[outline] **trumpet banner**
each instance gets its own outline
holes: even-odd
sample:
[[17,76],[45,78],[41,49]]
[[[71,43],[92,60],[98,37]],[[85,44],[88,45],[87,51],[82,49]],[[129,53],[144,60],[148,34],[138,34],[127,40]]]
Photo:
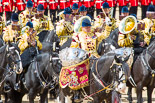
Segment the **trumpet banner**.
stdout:
[[63,88],[64,88],[68,86],[69,87],[73,90],[77,90],[81,88],[85,87],[89,85],[88,81],[89,79],[88,80],[89,66],[89,59],[87,59],[78,64],[72,66],[66,67],[62,67],[59,78],[59,83],[62,89]]

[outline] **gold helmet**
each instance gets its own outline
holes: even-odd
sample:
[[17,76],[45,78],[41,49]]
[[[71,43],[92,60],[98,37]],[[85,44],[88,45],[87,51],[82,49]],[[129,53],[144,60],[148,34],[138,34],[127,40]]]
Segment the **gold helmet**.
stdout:
[[119,32],[123,34],[126,34],[132,32],[136,27],[137,29],[137,19],[133,16],[128,16],[124,18],[123,18],[120,23],[119,28]]
[[82,23],[83,20],[87,18],[88,19],[91,21],[91,18],[88,16],[84,16],[80,18],[75,22],[74,29],[75,34],[76,33],[81,31]]

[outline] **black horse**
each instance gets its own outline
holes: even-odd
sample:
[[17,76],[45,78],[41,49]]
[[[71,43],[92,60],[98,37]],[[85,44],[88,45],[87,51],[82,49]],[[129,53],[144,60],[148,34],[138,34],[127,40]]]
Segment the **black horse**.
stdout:
[[108,38],[107,38],[103,40],[102,41],[99,45],[98,50],[97,51],[99,55],[103,55],[103,54],[115,49],[119,48],[118,41],[118,37],[119,31],[117,27],[116,29],[111,32]]
[[[142,93],[143,87],[147,87],[147,93],[148,99],[148,103],[152,103],[152,93],[155,86],[155,79],[153,75],[155,74],[155,68],[154,70],[155,64],[155,52],[154,48],[155,50],[155,44],[154,46],[155,40],[153,40],[151,44],[140,54],[136,60],[133,65],[133,67],[131,71],[131,75],[133,78],[136,84],[136,87],[135,87],[137,91],[137,99],[138,103],[142,103],[143,102]],[[128,84],[130,88],[129,93],[130,95],[129,94],[130,103],[132,99],[131,98],[131,91],[132,85],[128,83]]]
[[[38,55],[33,61],[30,65],[27,71],[26,70],[24,74],[23,72],[21,87],[21,91],[20,92],[16,91],[13,88],[14,83],[15,85],[16,73],[7,78],[7,83],[8,81],[11,87],[12,87],[11,91],[7,93],[8,97],[11,100],[8,102],[15,103],[20,103],[22,102],[22,98],[27,92],[28,94],[30,103],[34,103],[35,96],[36,97],[39,93],[40,97],[40,102],[43,103],[47,103],[47,94],[49,89],[51,88],[53,89],[57,83],[57,78],[55,78],[53,73],[58,70],[61,69],[61,65],[59,61],[58,56],[57,54],[44,53],[39,55]],[[17,97],[18,95],[18,99]]]
[[[1,74],[0,79],[0,94],[4,94],[3,93],[5,94],[6,89],[10,89],[5,87],[7,87],[5,81],[6,78],[10,75],[11,75],[12,72],[17,72],[17,73],[21,71],[22,70],[22,66],[21,59],[19,53],[19,49],[16,44],[10,44],[9,42],[9,45],[3,44],[3,46],[1,46],[0,51],[0,58],[1,62],[0,67],[0,76]],[[1,101],[1,97],[0,95],[0,99]],[[7,98],[6,99],[7,101]]]
[[[93,103],[100,103],[104,101],[105,100],[109,103],[119,103],[119,97],[116,91],[115,90],[115,86],[118,84],[116,83],[120,84],[124,79],[127,80],[127,78],[123,78],[123,74],[119,75],[119,72],[121,68],[123,68],[122,70],[124,71],[129,68],[127,64],[125,62],[121,62],[122,65],[120,66],[113,64],[114,59],[115,60],[118,61],[115,53],[107,53],[100,58],[94,61],[93,66],[90,66],[91,67],[89,73],[89,86],[86,87],[80,90],[77,91],[80,91],[75,93],[80,93],[85,95],[81,95],[80,94],[81,98],[94,100],[93,101]],[[61,95],[60,99],[62,103],[65,103],[65,98],[62,98],[62,96],[68,97],[66,96],[71,96],[72,102],[75,102],[73,96],[76,95],[69,87],[65,87],[67,88],[61,88],[61,92],[60,95]],[[121,90],[123,88],[117,88]],[[128,73],[126,72],[125,74],[127,75]],[[91,61],[90,64],[91,65]],[[112,99],[113,97],[113,101]]]

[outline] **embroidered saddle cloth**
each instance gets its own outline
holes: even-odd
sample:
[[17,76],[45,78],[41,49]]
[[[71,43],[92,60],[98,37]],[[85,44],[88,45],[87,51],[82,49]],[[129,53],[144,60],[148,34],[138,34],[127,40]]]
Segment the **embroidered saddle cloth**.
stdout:
[[88,86],[88,82],[89,66],[89,59],[86,55],[86,52],[84,50],[77,48],[67,48],[63,50],[62,50],[59,55],[60,59],[62,62],[63,67],[62,67],[59,77],[59,83],[62,89],[63,88],[64,88],[68,86],[69,87],[74,90],[76,90],[82,88],[86,86]]

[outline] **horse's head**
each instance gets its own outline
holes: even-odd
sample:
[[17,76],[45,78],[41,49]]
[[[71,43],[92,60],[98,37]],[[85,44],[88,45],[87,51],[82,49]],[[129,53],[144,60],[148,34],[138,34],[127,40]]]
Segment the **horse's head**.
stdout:
[[20,74],[21,73],[23,69],[20,55],[20,50],[17,45],[12,43],[13,44],[9,44],[7,47],[7,54],[9,66],[13,69],[15,69],[17,74]]
[[54,75],[59,76],[59,74],[61,70],[62,66],[61,61],[59,58],[59,54],[55,52],[52,52],[51,56],[50,57],[50,62],[52,66],[52,68]]
[[155,38],[147,48],[146,51],[145,55],[146,53],[146,62],[147,60],[149,64],[152,69],[154,69],[155,65]]
[[114,72],[115,76],[115,81],[116,89],[115,87],[116,91],[117,91],[121,93],[125,93],[126,88],[126,84],[127,80],[130,75],[129,71],[129,67],[127,63],[124,61],[118,62],[117,58],[118,60],[118,58],[115,57],[116,64],[114,64],[115,66]]
[[155,55],[155,44],[154,46],[155,42],[155,38],[147,48],[148,51],[153,55]]

